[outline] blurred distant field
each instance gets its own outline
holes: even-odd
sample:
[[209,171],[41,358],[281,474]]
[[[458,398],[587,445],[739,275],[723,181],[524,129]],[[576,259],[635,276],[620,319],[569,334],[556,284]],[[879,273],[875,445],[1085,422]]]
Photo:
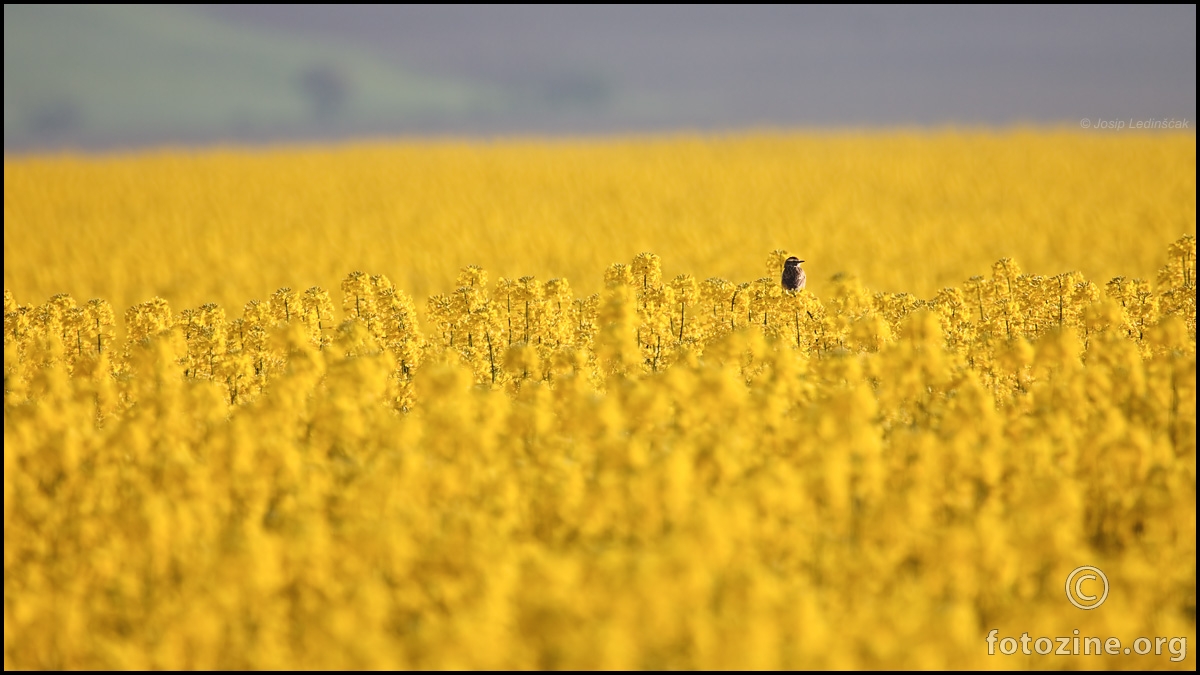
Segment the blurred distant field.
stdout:
[[458,269],[476,263],[500,277],[566,278],[582,293],[598,291],[604,267],[648,250],[661,255],[665,273],[748,281],[763,275],[764,254],[781,247],[806,258],[810,289],[819,296],[834,273],[856,274],[868,288],[930,296],[942,287],[960,283],[1002,257],[1013,257],[1027,272],[1047,275],[1075,269],[1098,281],[1118,275],[1153,277],[1167,244],[1195,230],[1196,138],[1191,134],[1105,135],[1027,130],[1007,132],[685,135],[594,141],[545,141],[386,143],[253,150],[169,151],[96,157],[35,156],[5,160],[5,285],[22,302],[42,302],[55,293],[108,298],[118,311],[158,295],[180,308],[213,301],[234,310],[283,286],[335,288],[351,269],[385,274],[416,299],[452,289]]

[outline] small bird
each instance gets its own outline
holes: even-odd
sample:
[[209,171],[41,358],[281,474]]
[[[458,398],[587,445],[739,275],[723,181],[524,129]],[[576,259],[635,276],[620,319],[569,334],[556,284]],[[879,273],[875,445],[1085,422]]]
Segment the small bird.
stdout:
[[806,275],[804,271],[800,266],[804,261],[793,256],[788,258],[785,262],[782,277],[782,285],[784,289],[793,291],[804,289],[806,284]]

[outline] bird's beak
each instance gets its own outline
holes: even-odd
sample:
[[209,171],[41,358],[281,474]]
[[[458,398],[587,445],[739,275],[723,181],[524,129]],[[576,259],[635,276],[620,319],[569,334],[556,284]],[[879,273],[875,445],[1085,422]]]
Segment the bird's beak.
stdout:
[[806,262],[803,260],[798,261],[801,263],[802,263]]

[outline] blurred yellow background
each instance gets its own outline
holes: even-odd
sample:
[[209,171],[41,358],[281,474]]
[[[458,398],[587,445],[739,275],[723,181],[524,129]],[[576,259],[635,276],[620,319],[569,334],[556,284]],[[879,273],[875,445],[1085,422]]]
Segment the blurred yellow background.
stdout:
[[1001,132],[754,133],[723,136],[680,135],[576,141],[382,142],[343,146],[155,152],[105,156],[40,156],[5,159],[5,285],[21,303],[40,303],[57,293],[108,299],[117,311],[159,295],[177,309],[214,301],[232,311],[283,286],[334,288],[352,269],[387,275],[422,306],[426,295],[452,290],[458,269],[474,263],[497,277],[567,278],[579,293],[597,291],[604,267],[649,250],[661,256],[666,278],[682,273],[742,282],[764,275],[764,254],[780,247],[807,259],[809,289],[820,297],[833,273],[849,272],[874,291],[908,291],[923,297],[985,271],[1000,257],[1013,257],[1027,272],[1048,275],[1076,269],[1099,283],[1117,275],[1153,277],[1167,244],[1195,230],[1196,143],[1194,134],[1111,134],[1019,129]]

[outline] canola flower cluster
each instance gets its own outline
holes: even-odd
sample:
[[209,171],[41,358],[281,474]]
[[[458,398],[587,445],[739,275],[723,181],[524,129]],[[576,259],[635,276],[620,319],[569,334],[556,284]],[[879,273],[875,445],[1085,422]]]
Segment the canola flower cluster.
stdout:
[[[1116,278],[1100,286],[1079,274],[1029,275],[1010,259],[932,297],[870,292],[852,276],[836,276],[816,292],[784,292],[778,279],[787,251],[770,252],[761,279],[743,283],[663,274],[660,258],[648,252],[605,270],[601,292],[578,296],[565,279],[490,279],[478,266],[461,269],[454,292],[429,296],[422,319],[411,297],[383,276],[352,272],[340,285],[340,312],[325,289],[282,289],[232,318],[215,303],[176,312],[161,298],[129,307],[121,327],[109,303],[57,295],[42,305],[23,305],[6,289],[4,304],[5,668],[593,668],[1194,667],[1195,656],[1004,657],[987,656],[986,634],[1070,635],[1195,637],[1196,246],[1189,234],[1172,244],[1156,280]],[[1104,569],[1113,586],[1104,608],[1083,612],[1063,598],[1063,578],[1085,563]]]

